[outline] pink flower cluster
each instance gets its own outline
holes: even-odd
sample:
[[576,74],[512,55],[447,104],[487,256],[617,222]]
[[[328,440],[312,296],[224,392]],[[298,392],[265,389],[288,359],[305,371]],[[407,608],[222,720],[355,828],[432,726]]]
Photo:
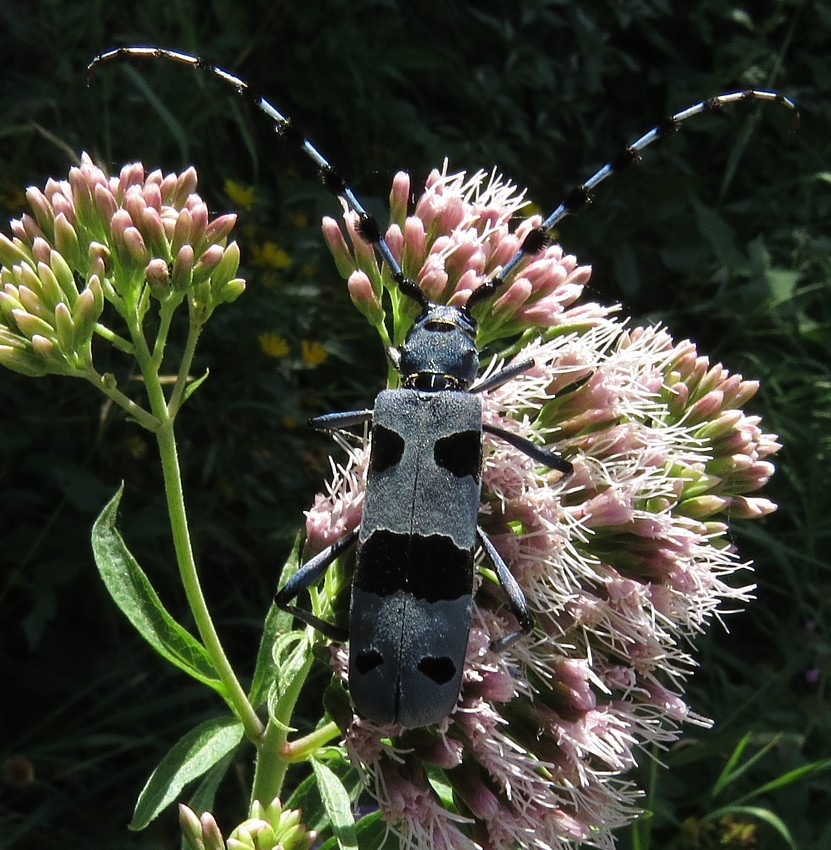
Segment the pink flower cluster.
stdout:
[[[404,845],[415,848],[563,848],[576,841],[611,849],[612,830],[634,817],[638,792],[625,777],[640,749],[674,742],[684,721],[706,725],[683,701],[684,682],[694,667],[688,640],[753,590],[736,575],[746,569],[730,546],[726,517],[758,518],[776,507],[756,493],[774,471],[769,458],[780,446],[743,407],[759,386],[710,362],[688,341],[677,343],[660,327],[628,329],[609,307],[576,303],[590,272],[553,245],[519,265],[479,319],[482,344],[539,329],[510,359],[534,359],[536,367],[484,396],[486,420],[560,452],[575,465],[571,477],[542,468],[504,443],[486,436],[481,521],[523,589],[537,621],[532,635],[499,655],[490,650],[491,641],[516,628],[499,587],[485,573],[479,582],[462,691],[455,712],[438,726],[420,730],[382,729],[356,716],[344,722],[346,747]],[[407,177],[395,177],[387,239],[394,255],[434,301],[460,303],[515,253],[529,222],[512,233],[507,225],[523,199],[494,176],[432,173],[412,215],[406,216]],[[380,324],[392,313],[391,339],[400,340],[406,331],[407,311],[397,308],[397,293],[346,214],[346,237],[331,219],[324,222],[324,233],[355,300]],[[307,516],[310,546],[318,549],[360,523],[367,448],[340,441],[349,454]],[[334,668],[345,681],[346,647],[333,649]]]
[[112,341],[117,339],[101,321],[107,301],[123,318],[145,316],[147,294],[172,305],[187,298],[193,321],[202,324],[217,305],[235,300],[244,291],[244,282],[235,277],[239,262],[237,243],[225,244],[237,217],[225,214],[210,221],[207,207],[196,192],[197,176],[192,167],[181,174],[164,175],[158,170],[146,174],[140,162],[124,166],[118,176],[109,177],[83,153],[81,165],[71,169],[67,180],[49,179],[42,190],[32,186],[25,192],[32,211],[11,222],[12,238],[0,233],[0,363],[32,377],[51,373],[87,376],[92,364],[91,340],[94,332]]

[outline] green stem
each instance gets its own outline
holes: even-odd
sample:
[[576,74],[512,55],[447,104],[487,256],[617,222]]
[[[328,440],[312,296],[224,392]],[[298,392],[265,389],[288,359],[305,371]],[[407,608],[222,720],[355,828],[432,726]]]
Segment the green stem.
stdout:
[[262,725],[237,678],[225,653],[209,612],[200,583],[190,540],[172,419],[167,419],[156,433],[162,464],[168,508],[174,545],[183,585],[198,632],[227,691],[227,698],[244,727],[247,737],[257,743],[263,732]]
[[292,742],[286,744],[284,749],[286,762],[296,762],[305,760],[330,741],[340,736],[340,730],[334,721],[329,721],[318,729]]
[[201,639],[226,690],[226,698],[243,725],[248,738],[257,744],[263,733],[263,727],[239,682],[223,649],[206,603],[199,579],[190,539],[172,418],[169,413],[158,373],[158,367],[151,354],[137,321],[130,328],[136,351],[136,357],[141,369],[152,411],[159,423],[155,432],[159,448],[174,547],[185,593]]
[[171,417],[175,417],[182,405],[189,375],[195,352],[196,345],[201,333],[202,325],[191,321],[189,331],[176,382],[170,398],[169,409]]
[[123,352],[132,355],[136,352],[132,343],[122,337],[100,323],[96,323],[94,327],[94,332],[111,343],[114,347]]
[[295,759],[289,757],[290,747],[287,742],[290,722],[296,702],[312,664],[313,656],[310,644],[307,650],[305,663],[292,679],[276,704],[257,748],[256,765],[252,790],[251,801],[257,800],[266,805],[280,795],[284,778],[289,765]]
[[162,423],[158,418],[133,401],[117,388],[114,378],[110,375],[101,375],[91,368],[84,376],[95,386],[133,417],[141,426],[150,431],[157,432]]

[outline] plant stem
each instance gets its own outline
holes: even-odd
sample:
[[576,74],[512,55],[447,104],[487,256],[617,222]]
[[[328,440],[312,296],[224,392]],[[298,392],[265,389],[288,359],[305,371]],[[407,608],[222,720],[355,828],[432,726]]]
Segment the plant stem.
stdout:
[[191,545],[182,490],[182,485],[172,420],[168,418],[156,432],[162,464],[168,508],[175,550],[184,589],[200,636],[227,691],[227,698],[244,727],[247,737],[255,743],[259,742],[263,734],[263,726],[246,696],[227,658],[211,618],[200,583]]
[[143,427],[153,432],[157,431],[161,425],[160,420],[133,401],[116,387],[113,376],[101,375],[91,368],[85,376],[91,383],[126,411]]
[[166,496],[175,552],[184,589],[200,637],[211,658],[220,679],[225,687],[227,701],[243,724],[247,738],[258,744],[263,734],[263,726],[240,684],[223,649],[206,603],[199,579],[190,539],[174,430],[174,418],[168,409],[158,372],[162,353],[159,348],[151,355],[139,321],[128,322],[135,347],[135,354],[143,375],[151,410],[158,422],[155,432],[161,459]]
[[340,730],[334,721],[329,721],[318,729],[285,745],[285,760],[290,763],[305,760],[330,741],[340,735]]
[[185,347],[175,385],[170,399],[169,408],[171,417],[175,417],[182,404],[187,386],[187,380],[193,360],[195,350],[202,328],[201,324],[191,321]]
[[285,774],[292,759],[288,758],[289,745],[287,743],[290,722],[296,702],[314,659],[310,643],[306,648],[305,662],[290,681],[274,707],[264,733],[258,746],[254,779],[252,788],[251,801],[257,800],[266,805],[280,795]]

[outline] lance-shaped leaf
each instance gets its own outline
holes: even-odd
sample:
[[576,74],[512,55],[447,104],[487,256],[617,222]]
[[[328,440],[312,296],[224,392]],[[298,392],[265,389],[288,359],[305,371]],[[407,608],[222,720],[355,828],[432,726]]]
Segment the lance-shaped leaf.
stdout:
[[123,491],[123,484],[112,499],[105,507],[94,524],[92,534],[92,545],[96,564],[110,594],[118,606],[148,643],[160,654],[182,670],[225,696],[225,689],[218,677],[214,666],[204,646],[170,616],[147,577],[127,548],[116,527],[117,511]]
[[154,770],[139,797],[129,829],[142,830],[168,805],[176,799],[185,785],[203,775],[235,748],[242,740],[244,729],[242,723],[231,717],[222,717],[209,720],[192,729],[177,742]]

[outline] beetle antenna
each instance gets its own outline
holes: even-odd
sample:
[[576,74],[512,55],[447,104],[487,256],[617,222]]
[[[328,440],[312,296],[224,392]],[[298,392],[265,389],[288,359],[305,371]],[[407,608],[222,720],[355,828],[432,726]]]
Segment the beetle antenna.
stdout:
[[310,158],[317,166],[319,177],[325,188],[358,215],[357,231],[365,241],[373,246],[381,259],[389,267],[392,277],[404,295],[414,300],[424,309],[430,303],[416,282],[406,277],[382,235],[377,219],[367,212],[344,179],[332,165],[294,125],[291,119],[284,115],[265,98],[257,93],[242,79],[200,57],[168,49],[146,46],[116,48],[98,54],[87,66],[87,85],[101,63],[146,58],[162,58],[188,65],[199,71],[215,76],[232,87],[240,97],[250,102],[269,117],[273,122],[277,134]]
[[730,93],[725,93],[699,102],[674,114],[651,129],[622,151],[583,183],[576,186],[567,193],[564,199],[542,224],[528,233],[519,249],[500,271],[473,291],[465,304],[469,308],[492,296],[504,283],[507,277],[525,257],[539,252],[549,243],[551,231],[566,217],[580,212],[590,203],[591,193],[599,184],[612,175],[626,170],[641,160],[640,152],[649,145],[673,134],[690,118],[701,113],[717,111],[726,105],[748,100],[768,101],[792,110],[794,114],[790,131],[795,132],[799,122],[799,113],[793,101],[778,92],[759,90],[743,90]]

